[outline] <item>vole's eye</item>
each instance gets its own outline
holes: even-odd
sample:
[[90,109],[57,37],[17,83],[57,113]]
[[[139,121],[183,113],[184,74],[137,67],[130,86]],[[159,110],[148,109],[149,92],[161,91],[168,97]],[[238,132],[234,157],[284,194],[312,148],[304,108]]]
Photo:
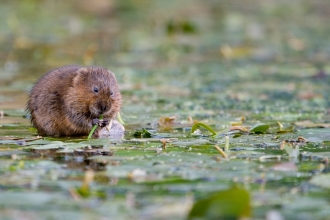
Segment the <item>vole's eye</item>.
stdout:
[[110,95],[111,96],[115,95],[114,94],[111,90]]
[[98,87],[93,87],[93,91],[96,93],[100,92],[99,91]]

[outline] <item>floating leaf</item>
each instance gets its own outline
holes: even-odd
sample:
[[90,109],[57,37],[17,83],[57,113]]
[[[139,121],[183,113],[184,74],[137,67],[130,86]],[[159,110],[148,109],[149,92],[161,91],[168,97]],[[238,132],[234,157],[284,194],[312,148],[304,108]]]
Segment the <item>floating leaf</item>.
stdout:
[[236,133],[238,134],[234,134],[233,137],[233,138],[237,138],[243,135],[241,134],[243,133]]
[[248,132],[248,129],[246,127],[242,126],[233,126],[229,128],[230,131],[237,130],[244,132]]
[[32,141],[26,143],[26,146],[33,145],[41,145],[50,144],[54,141],[52,141],[48,139],[40,139]]
[[267,124],[261,123],[259,123],[255,125],[250,129],[250,132],[259,134],[260,133],[264,133],[268,130],[270,126]]
[[168,117],[163,116],[161,117],[160,117],[158,122],[160,126],[168,127],[169,126],[173,126],[173,125],[175,122],[176,116],[172,116]]
[[191,130],[191,134],[200,127],[203,127],[213,134],[214,136],[218,134],[212,129],[212,128],[207,125],[203,123],[196,123],[192,126]]
[[295,128],[292,127],[290,127],[288,128],[276,131],[277,134],[291,133],[295,130],[292,130]]
[[4,116],[19,117],[23,117],[27,114],[26,113],[24,109],[11,110],[7,109],[9,110],[3,110],[3,112]]
[[315,123],[311,121],[307,120],[305,121],[300,121],[294,122],[294,124],[300,127],[309,128],[330,128],[330,123]]
[[42,145],[32,145],[25,149],[41,150],[56,149],[64,148],[64,146],[68,144],[65,143],[60,141],[54,141],[48,144]]
[[3,144],[17,144],[18,141],[16,140],[0,140],[0,145]]
[[197,30],[197,29],[194,23],[190,21],[187,20],[183,21],[176,21],[170,20],[166,25],[167,33],[170,34],[178,33],[191,34],[195,33]]
[[248,191],[244,189],[234,187],[230,189],[217,192],[208,198],[197,201],[194,205],[188,216],[188,219],[233,219],[248,218],[251,214],[250,195]]
[[139,138],[150,138],[152,134],[147,130],[144,128],[140,131],[136,131],[134,134],[134,137]]

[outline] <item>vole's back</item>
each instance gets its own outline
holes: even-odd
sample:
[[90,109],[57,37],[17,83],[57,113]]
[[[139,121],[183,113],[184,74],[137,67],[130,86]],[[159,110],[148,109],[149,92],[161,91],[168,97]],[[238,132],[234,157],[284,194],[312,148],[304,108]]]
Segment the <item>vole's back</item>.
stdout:
[[63,135],[61,127],[66,126],[68,124],[66,120],[64,109],[65,96],[67,92],[69,87],[72,86],[72,81],[76,74],[76,71],[81,67],[75,66],[68,66],[53,70],[47,73],[42,77],[39,80],[31,90],[29,99],[27,107],[31,114],[31,121],[34,127],[36,127],[40,135],[60,136]]

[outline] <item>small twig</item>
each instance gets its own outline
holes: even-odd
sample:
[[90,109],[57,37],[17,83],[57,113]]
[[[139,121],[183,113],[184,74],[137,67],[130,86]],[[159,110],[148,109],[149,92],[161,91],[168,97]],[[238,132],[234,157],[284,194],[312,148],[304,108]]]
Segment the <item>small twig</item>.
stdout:
[[229,150],[229,136],[226,135],[225,138],[225,152],[228,152]]
[[160,140],[162,143],[162,149],[165,150],[166,150],[166,142],[167,144],[166,139],[162,139]]
[[214,146],[217,151],[225,158],[228,158],[227,154],[219,147],[216,145]]
[[112,125],[113,120],[110,120],[109,125],[106,126],[107,131],[110,132]]
[[90,185],[93,180],[94,180],[95,172],[92,170],[87,170],[86,169],[85,174],[82,186],[81,185],[81,189],[85,191],[89,191],[90,189]]
[[68,190],[70,194],[74,201],[80,201],[81,200],[81,196],[80,195],[75,188],[69,188]]

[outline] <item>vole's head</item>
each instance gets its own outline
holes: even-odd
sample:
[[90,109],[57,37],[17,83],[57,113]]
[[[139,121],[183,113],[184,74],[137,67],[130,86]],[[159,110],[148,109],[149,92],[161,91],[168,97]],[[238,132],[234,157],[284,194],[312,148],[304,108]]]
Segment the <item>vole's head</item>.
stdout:
[[83,111],[78,113],[84,113],[86,117],[93,118],[98,118],[102,115],[106,118],[113,118],[117,114],[120,109],[121,105],[121,95],[117,83],[116,79],[113,73],[103,68],[99,67],[89,67],[85,68],[82,68],[77,71],[77,75],[73,79],[71,91],[73,91],[75,100],[73,105],[70,107],[77,108]]

